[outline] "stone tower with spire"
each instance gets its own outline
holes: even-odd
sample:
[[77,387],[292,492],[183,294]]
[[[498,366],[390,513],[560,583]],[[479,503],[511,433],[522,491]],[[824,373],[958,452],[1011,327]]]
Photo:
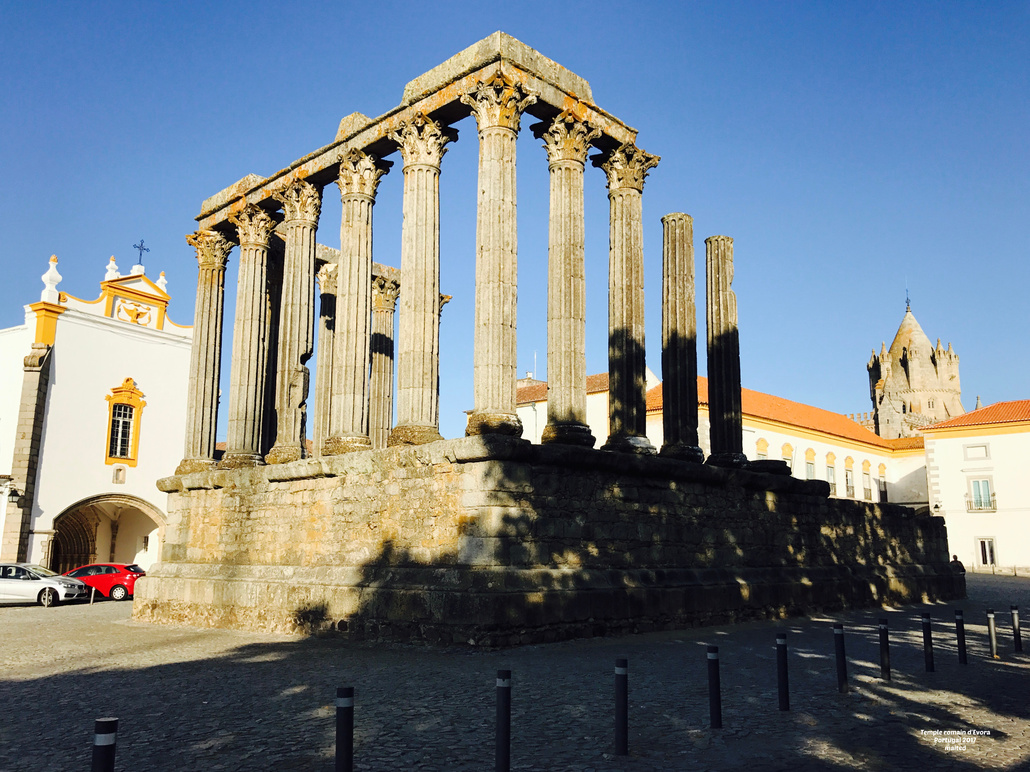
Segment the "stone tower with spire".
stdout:
[[873,409],[873,428],[879,436],[886,438],[917,436],[925,426],[963,414],[959,374],[959,358],[950,343],[945,350],[938,337],[935,347],[924,332],[907,304],[905,315],[890,347],[882,343],[879,355],[874,350],[867,365]]

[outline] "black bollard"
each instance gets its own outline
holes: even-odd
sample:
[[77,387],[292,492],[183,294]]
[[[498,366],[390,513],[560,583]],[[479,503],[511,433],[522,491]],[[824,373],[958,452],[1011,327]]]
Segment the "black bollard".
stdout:
[[843,625],[839,623],[835,623],[834,628],[837,680],[839,693],[848,693],[848,687]]
[[959,663],[964,665],[968,663],[966,649],[963,610],[955,610],[955,618],[957,642]]
[[889,634],[888,621],[885,617],[879,620],[879,646],[880,660],[881,678],[887,681],[891,681],[891,670],[889,646]]
[[929,614],[924,614],[922,617],[922,625],[924,650],[925,672],[935,672],[932,644],[931,618]]
[[93,747],[91,772],[113,772],[115,759],[118,718],[113,717],[95,719],[95,730]]
[[495,772],[510,772],[510,735],[511,703],[511,670],[498,670],[496,682],[496,698],[497,702],[496,715],[495,764]]
[[616,660],[615,669],[615,755],[628,755],[628,659],[620,658]]
[[1018,605],[1011,605],[1010,608],[1011,613],[1014,643],[1014,652],[1022,652],[1023,648],[1022,645],[1019,618],[1019,609]]
[[335,772],[353,772],[353,740],[354,718],[354,687],[338,687],[336,693],[336,747]]
[[786,638],[786,633],[779,633],[776,637],[777,663],[778,694],[779,700],[779,711],[790,711],[789,696],[788,667],[788,656]]
[[707,646],[707,653],[710,712],[711,729],[722,729],[721,703],[721,688],[719,666],[718,646]]
[[993,659],[999,659],[997,644],[997,640],[994,609],[988,609],[987,612],[990,649],[990,654]]

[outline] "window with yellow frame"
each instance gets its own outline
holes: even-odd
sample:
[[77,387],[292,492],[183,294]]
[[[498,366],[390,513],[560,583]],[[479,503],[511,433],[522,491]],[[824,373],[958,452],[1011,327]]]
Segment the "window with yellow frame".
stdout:
[[109,404],[109,414],[107,438],[106,464],[122,464],[132,467],[136,466],[138,458],[138,444],[142,412],[146,404],[141,391],[137,389],[133,378],[126,378],[121,386],[113,388],[106,398]]

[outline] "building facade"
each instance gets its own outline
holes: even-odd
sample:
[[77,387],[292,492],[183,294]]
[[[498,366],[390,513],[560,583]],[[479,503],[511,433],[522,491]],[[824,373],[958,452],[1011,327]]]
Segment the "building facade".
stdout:
[[123,277],[112,256],[96,300],[84,300],[58,290],[57,256],[51,258],[39,302],[26,306],[24,324],[0,331],[0,481],[3,485],[2,560],[37,562],[59,571],[96,560],[135,563],[146,569],[158,560],[166,519],[164,500],[154,483],[179,461],[181,431],[186,419],[186,396],[192,329],[172,323],[167,314],[169,299],[163,274],[153,282],[140,264]]
[[1030,478],[1027,461],[1030,457],[1030,399],[996,403],[923,429],[926,446],[927,475],[932,510],[945,518],[950,548],[969,570],[997,572],[1030,572]]

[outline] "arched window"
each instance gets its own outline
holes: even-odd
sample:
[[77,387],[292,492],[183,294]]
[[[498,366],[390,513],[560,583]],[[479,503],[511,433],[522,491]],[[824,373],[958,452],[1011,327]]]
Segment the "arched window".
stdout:
[[868,459],[862,462],[863,482],[863,490],[865,500],[872,501],[872,494],[871,463]]
[[109,404],[109,416],[107,436],[107,449],[105,463],[110,464],[123,464],[130,467],[135,467],[138,459],[138,444],[142,411],[146,404],[142,399],[143,393],[137,389],[132,378],[126,378],[121,386],[111,389],[111,393],[106,398]]
[[848,456],[845,460],[845,473],[846,495],[849,498],[855,498],[854,473],[853,467],[854,465],[854,461],[852,457]]
[[879,499],[880,503],[887,503],[888,500],[887,495],[886,470],[885,464],[881,463],[878,468],[878,485]]
[[815,461],[816,453],[814,449],[810,448],[805,451],[806,465],[806,479],[810,480],[815,479]]
[[769,442],[763,438],[759,438],[756,442],[756,459],[766,459],[768,456],[768,452]]
[[789,443],[784,443],[781,449],[781,459],[787,464],[789,469],[793,472],[793,446]]
[[830,487],[830,496],[837,496],[835,468],[836,457],[833,452],[828,452],[826,458],[826,480]]

